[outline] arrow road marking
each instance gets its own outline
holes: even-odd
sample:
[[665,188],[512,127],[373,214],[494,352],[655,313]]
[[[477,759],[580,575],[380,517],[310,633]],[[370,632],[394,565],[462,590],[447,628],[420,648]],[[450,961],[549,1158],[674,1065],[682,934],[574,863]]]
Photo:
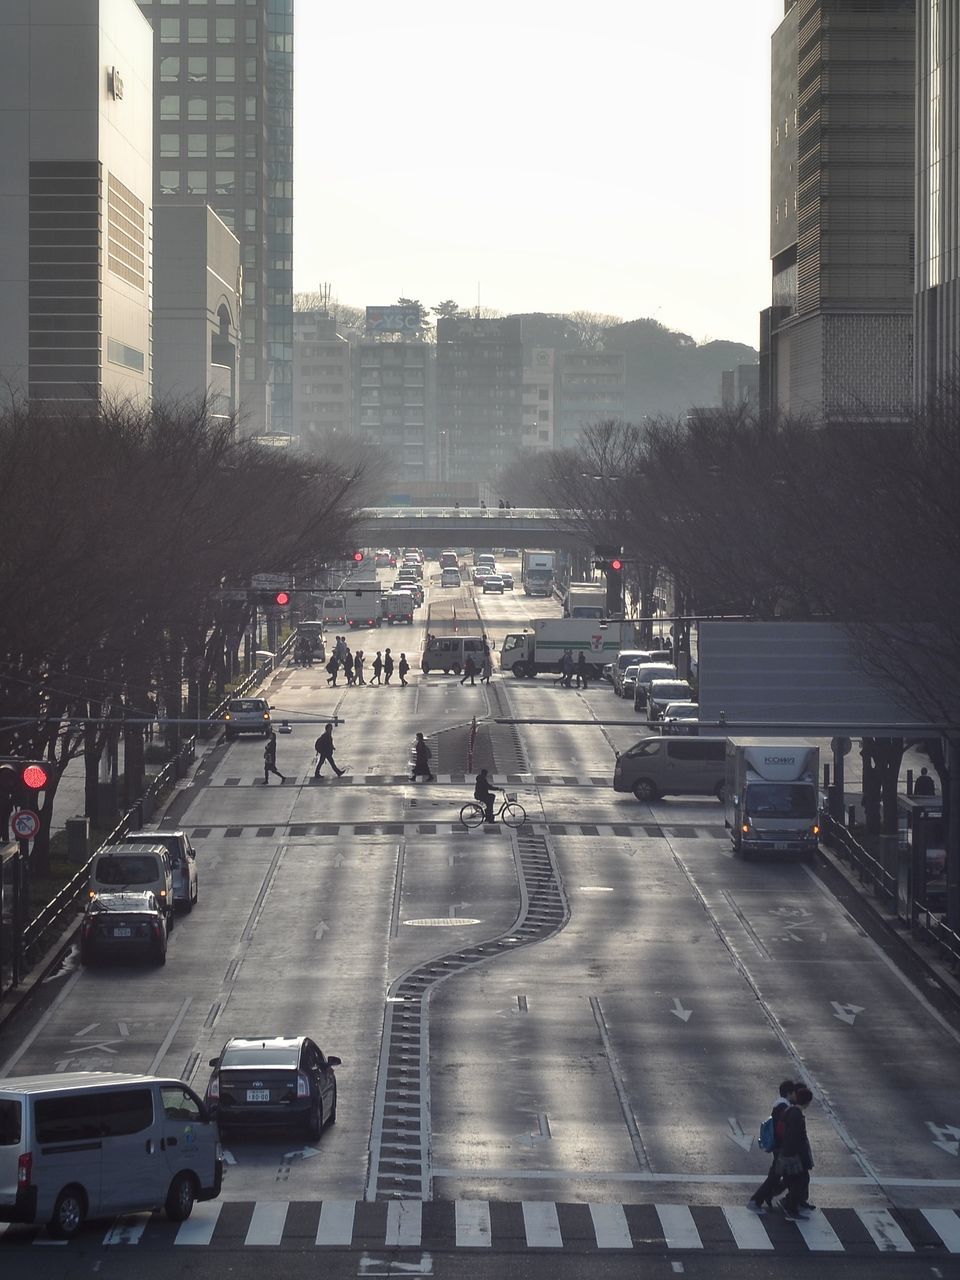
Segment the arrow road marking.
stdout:
[[960,1128],[950,1125],[939,1126],[932,1122],[926,1122],[929,1130],[936,1135],[932,1143],[948,1154],[960,1158]]
[[72,1039],[79,1039],[93,1032],[99,1027],[100,1023],[99,1022],[95,1022],[88,1025],[73,1035]]
[[236,1157],[227,1149],[223,1148],[222,1153],[225,1164],[230,1165],[235,1165],[238,1163]]
[[532,1145],[552,1139],[552,1133],[550,1127],[548,1116],[546,1113],[537,1113],[537,1120],[538,1130],[536,1133],[525,1135],[521,1139],[525,1144]]
[[118,1021],[117,1026],[121,1037],[125,1038],[129,1037],[129,1031],[128,1024],[125,1022]]
[[685,1023],[689,1021],[693,1011],[684,1008],[679,998],[675,996],[674,1001],[674,1007],[669,1011],[675,1016]]
[[333,864],[335,868],[339,868],[343,866],[345,861],[343,854],[339,852],[334,855]]
[[325,922],[321,920],[317,924],[314,931],[315,940],[322,940],[323,936],[327,932],[329,927]]
[[748,1152],[752,1149],[753,1137],[745,1133],[741,1124],[736,1118],[732,1117],[727,1120],[732,1133],[726,1135],[745,1151]]
[[865,1007],[853,1005],[853,1004],[842,1005],[835,1001],[831,1001],[835,1017],[849,1025],[853,1025],[855,1021],[857,1014],[864,1011]]
[[302,1149],[290,1152],[284,1154],[282,1158],[287,1161],[295,1159],[308,1159],[320,1155],[320,1150],[307,1146]]

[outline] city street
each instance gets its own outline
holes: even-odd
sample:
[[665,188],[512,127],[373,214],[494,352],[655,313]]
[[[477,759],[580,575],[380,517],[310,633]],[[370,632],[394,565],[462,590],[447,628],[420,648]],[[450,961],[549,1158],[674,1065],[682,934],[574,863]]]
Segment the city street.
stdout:
[[[605,685],[567,691],[549,675],[522,681],[496,671],[489,687],[419,670],[429,608],[495,643],[533,618],[560,616],[557,601],[524,597],[517,562],[506,560],[519,585],[502,596],[440,589],[436,562],[426,566],[427,601],[413,625],[351,634],[370,662],[377,648],[408,654],[410,687],[329,687],[322,666],[280,668],[266,687],[275,720],[292,726],[278,737],[278,778],[263,786],[261,739],[212,744],[174,798],[162,825],[185,827],[199,852],[199,905],[176,924],[164,969],[79,968],[73,955],[35,1003],[0,1031],[0,1076],[82,1069],[170,1073],[204,1092],[211,1059],[230,1036],[307,1033],[340,1058],[338,1121],[313,1145],[297,1134],[227,1134],[224,1192],[179,1227],[157,1213],[92,1224],[51,1259],[43,1231],[0,1224],[3,1275],[127,1274],[130,1245],[149,1276],[176,1245],[177,1263],[206,1276],[252,1274],[254,1245],[283,1251],[287,1275],[329,1275],[502,1276],[507,1253],[525,1256],[524,1275],[612,1276],[645,1275],[730,1276],[771,1275],[766,1255],[777,1253],[777,1273],[857,1276],[882,1265],[897,1275],[960,1275],[960,1013],[899,971],[881,937],[838,901],[826,866],[734,859],[717,800],[699,797],[644,805],[611,789],[615,753],[644,734],[642,720]],[[521,831],[462,829],[457,813],[474,788],[466,761],[434,760],[437,782],[409,781],[412,738],[466,725],[474,718],[563,719],[563,724],[517,726],[519,752],[494,780],[517,794],[529,817]],[[744,1206],[770,1165],[755,1137],[783,1077],[806,1080],[815,1095],[806,1117],[815,1160],[811,1194],[819,1209],[803,1223],[754,1216]],[[337,762],[347,776],[314,778],[314,739],[334,715]]]

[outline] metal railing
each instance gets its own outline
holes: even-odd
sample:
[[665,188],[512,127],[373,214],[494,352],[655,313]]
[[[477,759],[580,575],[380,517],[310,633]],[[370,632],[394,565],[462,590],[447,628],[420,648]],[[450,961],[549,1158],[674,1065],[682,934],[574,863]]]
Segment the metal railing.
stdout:
[[960,971],[960,934],[949,928],[939,913],[917,901],[914,905],[913,931],[925,942],[938,953],[939,957],[956,971]]
[[860,844],[844,825],[829,815],[824,815],[822,822],[825,843],[839,852],[851,865],[857,873],[861,883],[870,885],[874,895],[895,904],[897,893],[897,880],[895,875],[887,870],[879,860]]

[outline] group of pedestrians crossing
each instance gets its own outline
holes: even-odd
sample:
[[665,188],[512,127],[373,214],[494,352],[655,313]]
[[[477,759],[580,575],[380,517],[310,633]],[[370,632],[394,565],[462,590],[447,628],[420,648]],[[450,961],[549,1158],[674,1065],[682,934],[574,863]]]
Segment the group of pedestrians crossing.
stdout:
[[343,672],[348,686],[389,684],[396,670],[401,688],[409,684],[406,678],[410,668],[405,652],[400,654],[399,659],[395,664],[391,649],[377,650],[370,666],[373,675],[369,682],[365,678],[366,656],[362,650],[351,651],[344,636],[338,636],[326,668],[328,675],[327,684],[331,687],[337,687],[339,673]]
[[814,1166],[812,1151],[806,1129],[805,1112],[813,1098],[812,1091],[801,1081],[784,1080],[779,1087],[778,1096],[772,1105],[770,1119],[761,1127],[761,1147],[772,1154],[771,1166],[766,1178],[747,1203],[747,1207],[761,1216],[773,1207],[774,1197],[783,1194],[776,1204],[787,1220],[796,1221],[807,1218],[817,1207],[809,1201],[810,1172]]
[[576,679],[576,689],[587,689],[590,672],[583,651],[579,653],[575,662],[570,649],[565,649],[558,663],[559,674],[556,683],[565,688],[574,687],[571,680]]

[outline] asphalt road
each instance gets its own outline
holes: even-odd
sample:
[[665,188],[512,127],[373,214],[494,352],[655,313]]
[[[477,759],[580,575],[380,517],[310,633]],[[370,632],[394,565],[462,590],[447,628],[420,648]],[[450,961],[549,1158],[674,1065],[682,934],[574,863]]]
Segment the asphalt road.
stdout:
[[[610,789],[614,752],[643,731],[597,724],[632,714],[604,685],[584,693],[496,674],[490,689],[418,671],[423,621],[354,635],[354,648],[404,650],[411,662],[410,687],[328,688],[323,669],[286,668],[273,675],[268,697],[293,730],[279,739],[278,764],[288,781],[264,787],[260,740],[213,745],[167,815],[191,831],[200,856],[200,904],[174,930],[165,969],[79,969],[71,956],[34,1005],[0,1032],[0,1075],[82,1068],[170,1072],[205,1088],[209,1060],[230,1035],[307,1032],[340,1058],[338,1122],[313,1146],[294,1134],[225,1137],[229,1161],[223,1196],[178,1229],[157,1214],[89,1225],[79,1242],[43,1249],[44,1232],[0,1227],[2,1275],[120,1273],[134,1245],[138,1269],[244,1276],[266,1249],[282,1253],[285,1275],[328,1275],[503,1275],[616,1276],[641,1273],[744,1276],[810,1274],[857,1276],[869,1265],[904,1275],[960,1275],[960,1095],[956,1088],[960,1013],[896,967],[886,946],[834,896],[828,868],[734,860],[715,799],[639,803]],[[452,773],[429,785],[407,781],[412,738],[490,714],[564,718],[565,725],[519,727],[528,773],[511,781],[531,819],[522,833],[463,831],[456,817],[473,784]],[[807,1118],[816,1161],[812,1194],[820,1208],[806,1224],[755,1218],[742,1207],[768,1166],[754,1135],[783,1076],[803,1077],[816,1093]],[[479,599],[483,628],[494,638],[558,607],[517,593]],[[313,740],[333,713],[346,721],[334,734],[346,778],[313,781]],[[431,583],[428,598],[455,599],[466,633],[478,627],[469,590],[454,596]]]

